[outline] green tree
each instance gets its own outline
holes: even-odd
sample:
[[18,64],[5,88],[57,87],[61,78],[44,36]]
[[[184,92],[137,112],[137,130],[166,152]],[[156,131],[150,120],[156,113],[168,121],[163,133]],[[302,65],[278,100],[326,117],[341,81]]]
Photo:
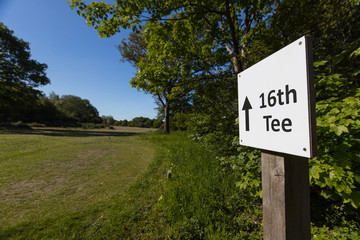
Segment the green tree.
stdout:
[[0,22],[0,119],[3,121],[23,120],[23,116],[27,114],[36,100],[41,96],[41,92],[33,88],[51,83],[46,74],[47,64],[42,64],[31,58],[29,43],[14,36],[14,32],[8,29],[4,24]]
[[130,82],[132,86],[142,90],[153,95],[161,106],[164,113],[164,132],[170,133],[170,114],[172,104],[182,99],[184,99],[191,89],[191,77],[193,73],[189,67],[189,62],[180,61],[186,57],[186,52],[182,51],[186,45],[190,43],[193,38],[189,37],[185,38],[177,35],[178,28],[185,29],[184,22],[181,22],[182,26],[179,22],[175,24],[166,24],[150,23],[145,25],[143,33],[132,33],[127,42],[123,41],[118,47],[124,59],[132,63],[137,67],[137,72],[134,78]]
[[49,124],[54,123],[60,119],[61,119],[61,114],[54,104],[50,99],[45,96],[42,96],[34,103],[33,108],[27,117],[28,122],[47,123]]
[[101,116],[102,123],[106,125],[110,126],[115,124],[115,119],[111,116]]
[[98,110],[91,104],[89,100],[85,99],[81,99],[80,97],[71,95],[64,95],[60,97],[53,93],[50,95],[50,99],[54,104],[59,111],[61,112],[64,117],[73,121],[76,121],[84,123],[97,123],[101,122],[101,118],[99,116]]
[[147,120],[147,118],[141,117],[137,117],[133,118],[129,123],[129,126],[134,127],[145,127],[145,123]]
[[129,122],[128,120],[121,120],[119,121],[118,121],[116,125],[121,126],[128,126]]

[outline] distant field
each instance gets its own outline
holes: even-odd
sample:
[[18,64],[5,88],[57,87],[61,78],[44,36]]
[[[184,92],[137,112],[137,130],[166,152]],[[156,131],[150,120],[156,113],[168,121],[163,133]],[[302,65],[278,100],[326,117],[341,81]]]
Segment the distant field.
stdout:
[[42,221],[68,215],[72,213],[91,209],[93,205],[100,204],[115,195],[124,194],[129,186],[135,182],[137,178],[143,174],[152,160],[154,152],[153,147],[139,133],[153,131],[153,129],[122,127],[117,127],[113,130],[105,129],[88,130],[61,128],[35,128],[31,130],[0,130],[0,230],[23,224]]

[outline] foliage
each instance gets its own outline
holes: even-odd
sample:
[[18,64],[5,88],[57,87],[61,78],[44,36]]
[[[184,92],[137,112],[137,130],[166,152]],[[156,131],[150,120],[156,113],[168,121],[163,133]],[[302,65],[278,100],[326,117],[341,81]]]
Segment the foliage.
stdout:
[[[345,98],[332,98],[318,102],[317,107],[317,111],[318,115],[317,120],[319,144],[319,157],[312,159],[310,173],[311,181],[322,188],[321,195],[327,198],[331,198],[336,201],[340,200],[346,203],[350,203],[353,207],[358,208],[360,201],[360,192],[356,190],[360,188],[360,133],[360,99],[360,89],[357,89],[356,94]],[[328,191],[333,188],[336,191]]]
[[216,0],[210,1],[199,0],[195,1],[185,0],[180,2],[176,0],[167,0],[161,3],[155,0],[137,1],[136,3],[119,1],[113,4],[107,4],[104,2],[93,2],[87,3],[82,0],[69,0],[72,9],[76,9],[78,14],[86,19],[89,26],[93,26],[98,32],[100,37],[109,37],[121,31],[121,29],[127,29],[131,28],[135,30],[145,22],[174,23],[172,16],[176,14],[179,16],[178,21],[187,20],[194,26],[203,26],[206,30],[206,38],[209,37],[219,43],[220,47],[226,51],[233,65],[234,71],[236,73],[240,72],[243,68],[240,55],[244,56],[244,51],[246,48],[246,36],[255,26],[263,21],[273,13],[273,6],[276,1],[270,0],[259,1],[255,4],[247,1],[236,1],[232,0],[220,1]]
[[[236,186],[240,188],[243,191],[247,191],[250,196],[259,201],[262,196],[261,176],[261,170],[260,151],[248,147],[242,146],[238,146],[239,156],[231,156],[227,158],[225,157],[220,158],[221,163],[224,168],[230,169],[237,178]],[[237,143],[239,139],[236,136],[235,140]]]
[[118,126],[128,126],[128,123],[129,121],[125,119],[126,120],[115,121],[115,125]]
[[45,64],[41,64],[34,60],[30,59],[30,50],[29,43],[25,42],[25,41],[14,36],[14,32],[10,30],[2,23],[0,23],[0,46],[1,52],[0,56],[1,70],[1,81],[8,83],[19,83],[23,84],[27,86],[35,87],[48,84],[50,82],[46,75],[45,71],[47,67]]
[[130,82],[132,86],[151,94],[155,97],[164,113],[164,131],[168,133],[170,130],[170,115],[173,105],[184,100],[191,89],[189,78],[192,74],[188,66],[190,61],[186,64],[178,60],[185,57],[184,46],[188,45],[193,41],[190,37],[178,36],[178,28],[184,29],[187,25],[182,22],[177,22],[177,24],[163,24],[149,23],[144,26],[141,34],[132,33],[129,38],[129,42],[123,41],[119,48],[123,58],[132,63],[136,66],[137,72]]
[[115,121],[115,125],[118,126],[126,126],[135,127],[154,128],[160,128],[162,125],[162,121],[159,119],[152,119],[144,117],[136,117],[131,120],[130,121],[126,120]]
[[[260,35],[252,36],[249,47],[250,51],[262,50],[270,53],[291,42],[306,33],[314,36],[314,58],[319,60],[314,63],[315,75],[318,148],[319,156],[310,160],[311,203],[312,220],[315,225],[314,230],[318,239],[327,239],[335,236],[350,240],[352,235],[357,236],[356,224],[358,224],[359,214],[358,210],[359,206],[360,169],[359,120],[360,98],[359,91],[359,22],[355,20],[359,14],[359,4],[353,4],[348,1],[322,1],[318,2],[310,1],[282,1],[276,8],[276,13],[271,19],[269,28],[263,30]],[[260,157],[257,150],[239,147],[236,153],[231,156],[220,157],[221,162],[226,169],[231,169],[234,174],[239,177],[238,188],[247,190],[249,194],[257,199],[261,194]],[[256,62],[256,57],[251,56],[248,62]],[[352,229],[353,233],[345,234],[346,229]],[[331,28],[323,23],[329,21]],[[289,14],[289,9],[298,14]],[[306,24],[300,24],[307,18]],[[295,28],[294,23],[299,23]],[[279,39],[275,41],[270,38]]]
[[360,235],[358,229],[354,228],[344,227],[336,227],[332,230],[325,226],[321,227],[312,227],[312,239],[315,240],[349,240],[360,239]]
[[25,120],[22,115],[28,115],[33,103],[37,100],[42,93],[34,88],[50,83],[50,81],[46,75],[47,64],[42,64],[31,58],[29,43],[14,36],[14,32],[8,29],[4,24],[0,22],[0,119],[4,121]]
[[235,123],[237,116],[237,104],[234,100],[237,94],[237,83],[235,78],[222,74],[216,78],[210,79],[198,85],[194,94],[193,107],[189,115],[190,121],[187,122],[188,129],[194,140],[201,141],[217,150],[219,155],[224,155],[226,156],[232,153],[234,149],[232,144],[234,136],[238,136],[238,128]]
[[151,119],[143,117],[137,117],[128,122],[128,126],[134,127],[138,127],[155,128],[159,128],[161,124],[161,120],[160,122],[156,119]]
[[21,121],[16,121],[18,122],[10,122],[0,123],[0,130],[17,129],[31,129],[31,127]]
[[117,47],[122,57],[122,61],[127,61],[133,65],[135,67],[137,67],[137,63],[139,63],[143,57],[146,57],[147,53],[147,44],[145,40],[143,35],[137,32],[131,32],[127,40],[123,39],[121,43]]
[[[328,222],[334,224],[341,219],[359,219],[358,211],[360,199],[360,191],[358,190],[360,186],[360,119],[360,90],[357,86],[360,77],[350,67],[359,62],[356,44],[359,40],[355,40],[353,44],[349,44],[350,49],[343,50],[340,54],[336,56],[336,62],[332,61],[323,61],[315,62],[317,95],[318,102],[316,106],[317,114],[318,142],[319,156],[310,160],[310,180],[313,186],[313,190],[327,200],[322,203],[323,207],[332,209],[333,215],[332,219],[328,219]],[[346,70],[342,73],[335,73],[329,70],[329,65],[332,65],[335,69]],[[340,67],[336,65],[344,65],[346,61],[350,68]],[[319,218],[328,218],[319,213]]]
[[26,121],[28,122],[49,123],[53,123],[61,119],[61,112],[59,111],[51,100],[45,96],[41,96],[37,101],[33,102],[33,105],[28,115],[26,115]]
[[100,123],[101,119],[99,116],[98,110],[86,99],[82,99],[78,96],[68,95],[59,96],[54,93],[51,93],[49,99],[54,104],[57,109],[62,115],[65,120],[72,121],[76,121],[84,123],[89,123],[91,122],[96,123]]
[[111,116],[103,116],[105,115],[101,116],[101,119],[102,123],[108,126],[114,125],[115,123],[115,119]]

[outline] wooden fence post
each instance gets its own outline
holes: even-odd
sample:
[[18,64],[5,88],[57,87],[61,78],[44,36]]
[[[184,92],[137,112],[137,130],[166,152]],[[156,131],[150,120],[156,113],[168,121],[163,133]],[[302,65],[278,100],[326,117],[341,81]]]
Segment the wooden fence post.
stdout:
[[263,220],[264,240],[311,240],[310,223],[310,207],[309,184],[309,177],[308,160],[307,158],[277,153],[262,152],[262,178],[263,200]]

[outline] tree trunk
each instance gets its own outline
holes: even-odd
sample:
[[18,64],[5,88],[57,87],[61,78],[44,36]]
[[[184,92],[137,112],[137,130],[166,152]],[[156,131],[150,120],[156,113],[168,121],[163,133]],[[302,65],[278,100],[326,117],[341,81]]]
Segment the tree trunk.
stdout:
[[169,127],[170,121],[169,115],[170,107],[170,103],[166,98],[166,101],[164,109],[165,120],[164,125],[164,132],[166,133],[170,133],[170,125]]
[[239,60],[240,49],[239,42],[236,35],[236,29],[234,20],[232,19],[231,12],[231,6],[229,2],[229,0],[225,0],[226,14],[226,18],[229,26],[231,39],[232,45],[232,51],[229,52],[231,56],[231,61],[233,65],[234,72],[236,75],[242,71],[242,64],[240,58]]

